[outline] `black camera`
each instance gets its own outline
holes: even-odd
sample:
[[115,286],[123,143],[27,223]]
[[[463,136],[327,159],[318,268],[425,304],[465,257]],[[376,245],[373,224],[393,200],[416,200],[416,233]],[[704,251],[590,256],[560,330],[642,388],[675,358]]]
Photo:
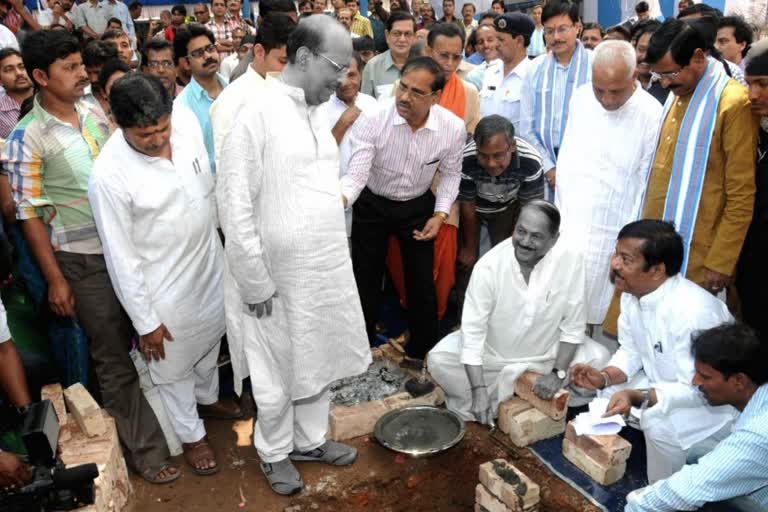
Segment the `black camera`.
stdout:
[[10,492],[0,492],[0,512],[41,512],[63,510],[71,510],[93,503],[95,496],[94,480],[99,474],[96,464],[86,464],[67,469],[56,456],[60,427],[54,410],[50,401],[44,400],[30,406],[23,417],[21,435],[28,453],[32,476],[32,480],[25,486]]

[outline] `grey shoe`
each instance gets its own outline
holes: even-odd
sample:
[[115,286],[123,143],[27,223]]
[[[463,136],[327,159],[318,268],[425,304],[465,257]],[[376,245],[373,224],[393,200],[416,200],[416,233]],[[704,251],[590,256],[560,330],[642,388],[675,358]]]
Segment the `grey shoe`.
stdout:
[[305,452],[292,451],[289,457],[292,461],[322,462],[337,466],[344,466],[353,464],[357,457],[357,450],[350,446],[333,441],[328,440],[318,448]]
[[268,481],[273,491],[279,494],[288,496],[296,494],[300,492],[304,489],[304,484],[299,473],[292,463],[289,457],[280,461],[273,463],[260,463],[261,469]]

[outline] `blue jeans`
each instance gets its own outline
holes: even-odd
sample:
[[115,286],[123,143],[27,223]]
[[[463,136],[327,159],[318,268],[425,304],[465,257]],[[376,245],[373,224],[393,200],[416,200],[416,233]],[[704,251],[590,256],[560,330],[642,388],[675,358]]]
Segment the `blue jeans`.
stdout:
[[[715,502],[706,504],[698,510],[704,512],[766,512],[765,508],[747,496],[742,496],[719,502]],[[717,443],[713,440],[709,439],[692,447],[688,453],[686,463],[691,464],[697,463],[699,459],[714,449]]]

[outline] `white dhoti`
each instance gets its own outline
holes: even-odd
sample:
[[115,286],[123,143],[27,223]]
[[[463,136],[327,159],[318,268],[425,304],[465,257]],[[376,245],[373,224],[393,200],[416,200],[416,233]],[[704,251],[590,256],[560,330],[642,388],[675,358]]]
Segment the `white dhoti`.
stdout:
[[[461,330],[444,337],[428,355],[427,361],[430,374],[446,394],[446,407],[466,421],[477,421],[471,411],[472,401],[471,387],[464,365],[460,362]],[[497,411],[499,403],[514,396],[514,384],[518,377],[528,370],[543,374],[551,373],[555,359],[537,360],[504,360],[486,357],[483,364],[484,380],[487,386],[493,410]],[[597,342],[586,337],[578,348],[571,364],[588,364],[597,368],[603,368],[611,357],[608,350]]]

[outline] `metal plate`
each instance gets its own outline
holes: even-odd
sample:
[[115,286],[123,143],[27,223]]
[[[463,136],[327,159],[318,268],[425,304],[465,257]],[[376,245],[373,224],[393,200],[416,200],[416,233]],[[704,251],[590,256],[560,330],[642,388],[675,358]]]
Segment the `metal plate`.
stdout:
[[381,417],[377,422],[374,429],[374,436],[378,442],[388,449],[414,457],[424,457],[440,453],[458,444],[464,436],[465,430],[464,423],[454,412],[431,406],[413,406],[389,412]]

